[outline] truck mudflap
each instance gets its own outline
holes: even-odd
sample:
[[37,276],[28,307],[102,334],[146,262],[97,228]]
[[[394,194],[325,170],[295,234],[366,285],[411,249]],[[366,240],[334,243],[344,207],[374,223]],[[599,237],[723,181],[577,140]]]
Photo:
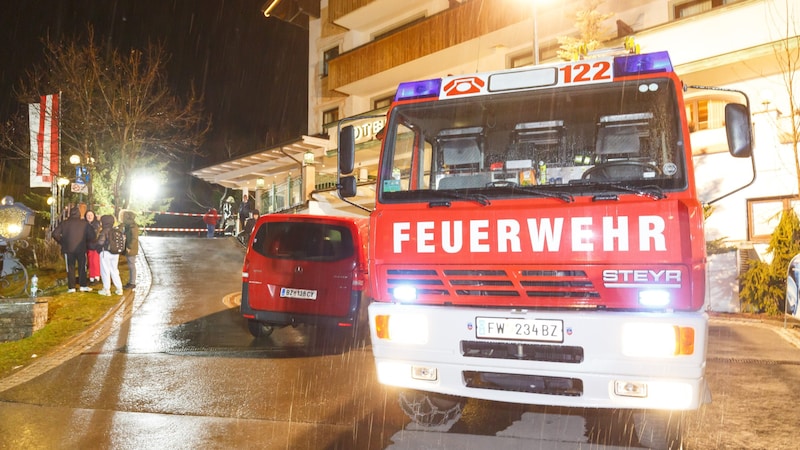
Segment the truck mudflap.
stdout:
[[695,409],[710,399],[704,378],[708,316],[703,312],[643,312],[493,309],[464,307],[438,307],[382,303],[374,302],[369,308],[372,347],[379,379],[383,384],[443,394],[507,402],[575,407],[687,410]]

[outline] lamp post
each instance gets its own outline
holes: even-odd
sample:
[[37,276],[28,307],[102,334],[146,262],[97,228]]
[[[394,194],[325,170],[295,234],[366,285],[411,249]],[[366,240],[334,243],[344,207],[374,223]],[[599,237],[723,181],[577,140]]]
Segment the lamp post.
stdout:
[[85,153],[83,158],[76,154],[70,156],[69,161],[75,168],[76,172],[75,177],[75,186],[73,188],[73,192],[79,192],[81,202],[83,199],[83,193],[87,194],[87,202],[90,206],[92,202],[92,194],[91,171],[95,159]]
[[531,0],[532,8],[533,32],[533,51],[534,65],[539,65],[539,55],[538,38],[537,15],[537,0]]
[[59,177],[56,182],[59,188],[59,194],[56,204],[57,202],[58,213],[59,215],[63,214],[64,202],[64,191],[66,186],[70,184],[69,179],[63,177]]
[[533,57],[534,65],[538,65],[540,60],[539,46],[538,37],[538,11],[537,4],[540,2],[545,2],[548,0],[529,0],[531,5],[533,28],[532,26],[533,36]]

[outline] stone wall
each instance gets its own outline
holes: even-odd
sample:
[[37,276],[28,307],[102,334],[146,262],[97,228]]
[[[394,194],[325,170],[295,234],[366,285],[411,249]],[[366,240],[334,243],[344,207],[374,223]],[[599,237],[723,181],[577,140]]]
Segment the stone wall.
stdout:
[[47,322],[49,297],[41,297],[37,298],[0,298],[0,342],[4,342],[17,340],[29,337],[36,331],[44,327]]

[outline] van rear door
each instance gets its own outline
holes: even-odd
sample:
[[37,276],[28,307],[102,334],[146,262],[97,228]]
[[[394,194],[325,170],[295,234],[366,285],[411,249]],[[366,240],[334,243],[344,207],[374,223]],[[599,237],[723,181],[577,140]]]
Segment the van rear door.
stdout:
[[255,232],[251,248],[248,290],[248,298],[252,309],[287,313],[337,317],[349,315],[354,277],[358,268],[358,252],[354,246],[355,230],[343,223],[292,219],[291,220],[262,223]]

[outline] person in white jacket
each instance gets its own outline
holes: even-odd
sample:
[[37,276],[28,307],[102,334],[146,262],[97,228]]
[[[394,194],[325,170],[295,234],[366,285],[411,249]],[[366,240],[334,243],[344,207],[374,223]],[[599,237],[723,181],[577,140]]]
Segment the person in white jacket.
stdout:
[[110,288],[113,283],[117,295],[123,295],[123,289],[119,269],[119,254],[114,254],[109,251],[109,245],[111,238],[111,232],[114,226],[115,219],[113,215],[104,215],[100,217],[101,228],[97,242],[97,246],[100,250],[100,273],[103,288],[97,293],[106,296],[111,296]]

